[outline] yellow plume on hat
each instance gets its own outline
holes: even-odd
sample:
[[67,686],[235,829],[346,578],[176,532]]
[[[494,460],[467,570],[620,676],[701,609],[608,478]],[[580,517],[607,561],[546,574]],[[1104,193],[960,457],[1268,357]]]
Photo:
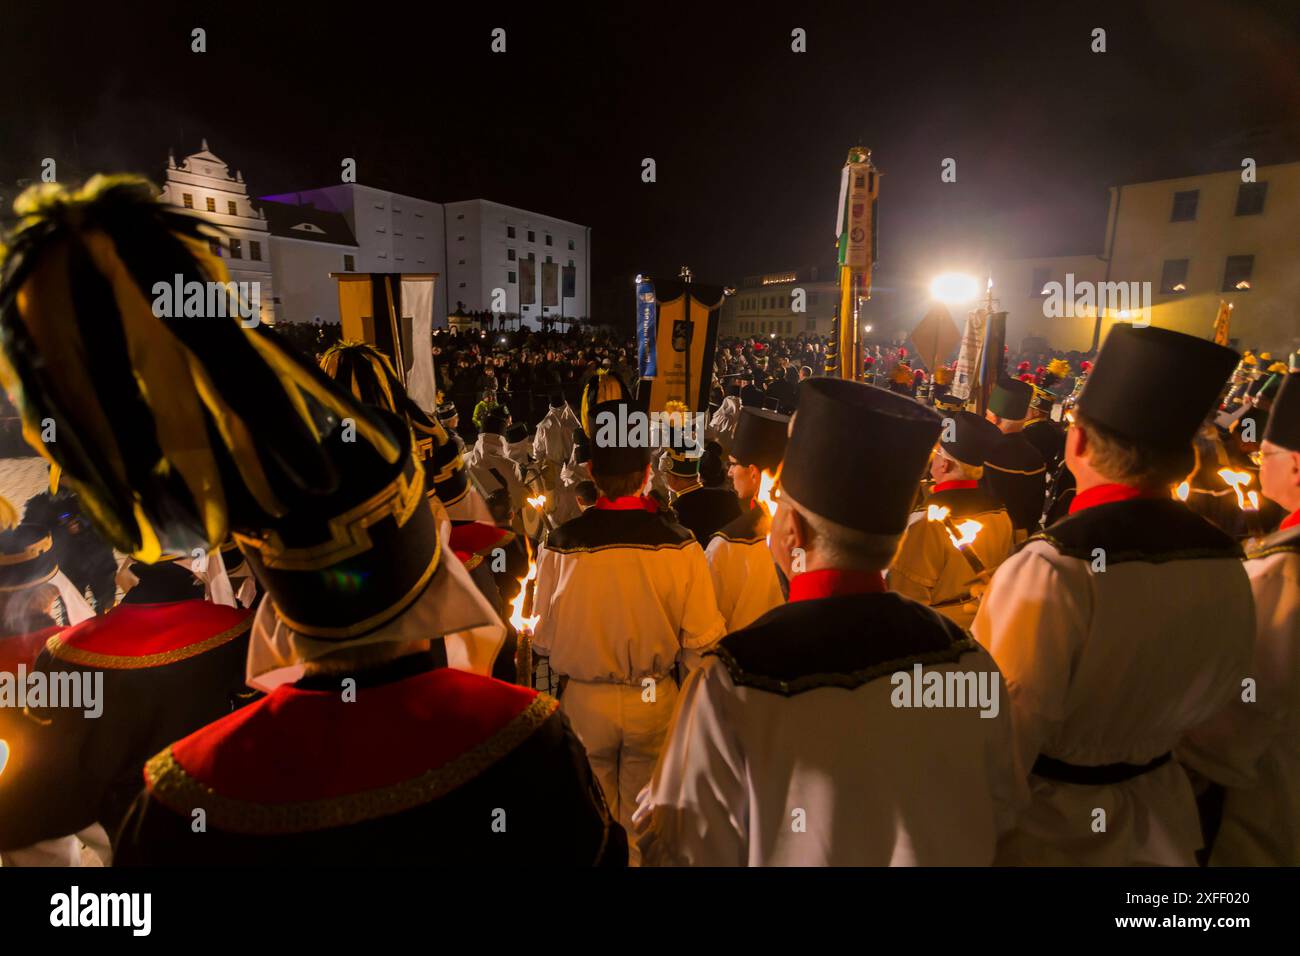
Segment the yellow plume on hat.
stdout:
[[1069,363],[1063,359],[1057,358],[1051,360],[1046,367],[1046,371],[1062,379],[1070,375],[1071,371]]
[[19,523],[19,517],[15,508],[7,498],[0,496],[0,531],[6,531],[16,527]]
[[619,376],[605,369],[599,369],[588,381],[583,391],[581,405],[581,421],[584,432],[591,438],[594,434],[594,423],[592,419],[595,407],[605,402],[625,400],[631,397]]

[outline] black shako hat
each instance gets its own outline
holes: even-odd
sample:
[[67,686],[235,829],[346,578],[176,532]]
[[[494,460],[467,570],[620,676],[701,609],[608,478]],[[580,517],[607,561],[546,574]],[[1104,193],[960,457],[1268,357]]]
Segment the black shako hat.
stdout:
[[702,449],[694,443],[688,442],[680,442],[668,450],[669,463],[667,472],[674,476],[684,478],[694,478],[699,476],[703,455]]
[[988,406],[989,410],[1002,419],[1014,422],[1027,418],[1030,405],[1034,392],[1034,386],[1027,382],[1014,379],[1003,378],[995,384],[990,394]]
[[592,474],[609,475],[629,474],[642,470],[649,464],[651,452],[649,437],[650,432],[648,420],[642,421],[637,428],[636,417],[645,415],[628,401],[621,399],[597,404],[589,412],[593,432],[590,444]]
[[[949,414],[943,419],[944,427],[940,435],[940,447],[947,456],[969,466],[982,467],[989,453],[1002,434],[998,428],[981,416],[966,410],[959,410]],[[950,430],[946,424],[950,419],[954,424]]]
[[742,465],[751,465],[775,473],[781,464],[787,448],[790,417],[772,411],[744,405],[740,415],[729,456]]
[[1223,387],[1241,357],[1237,352],[1204,339],[1155,327],[1139,328],[1123,325],[1114,327],[1105,340],[1076,407],[1085,418],[1129,440],[1172,451],[1188,445],[1208,414],[1213,410]]
[[58,571],[52,548],[52,536],[48,530],[36,524],[26,523],[0,533],[0,593],[17,591],[50,581]]
[[1263,436],[1263,440],[1295,452],[1300,452],[1300,374],[1292,372],[1286,375],[1274,400]]
[[818,378],[803,383],[781,474],[781,490],[802,508],[838,524],[870,534],[897,535],[904,533],[916,490],[942,426],[941,416],[910,398],[873,386],[840,379]]

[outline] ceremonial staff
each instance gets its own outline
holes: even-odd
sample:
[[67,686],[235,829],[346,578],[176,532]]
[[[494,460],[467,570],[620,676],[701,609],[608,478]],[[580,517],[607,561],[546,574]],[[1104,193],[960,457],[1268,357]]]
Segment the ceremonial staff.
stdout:
[[861,303],[870,298],[872,268],[876,259],[875,207],[880,173],[872,163],[870,149],[858,146],[851,149],[842,171],[837,220],[837,254],[840,298],[825,359],[825,371],[829,376],[839,372],[839,377],[859,381],[862,376],[862,359],[860,345]]

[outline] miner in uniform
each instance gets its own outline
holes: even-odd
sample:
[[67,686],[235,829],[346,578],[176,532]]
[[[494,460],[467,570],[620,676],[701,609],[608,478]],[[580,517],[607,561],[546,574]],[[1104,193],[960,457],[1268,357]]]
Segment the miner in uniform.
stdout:
[[[920,511],[914,513],[889,573],[890,589],[932,607],[965,628],[974,618],[978,598],[993,571],[1009,556],[1014,545],[1012,521],[1002,503],[979,487],[985,459],[1000,435],[994,425],[965,410],[949,413],[931,459],[930,474],[935,482],[930,495],[923,500]],[[980,524],[972,541],[960,548],[951,537],[967,521]]]
[[725,619],[728,632],[739,630],[785,600],[783,585],[767,546],[770,517],[764,503],[758,500],[764,471],[774,477],[779,473],[786,448],[790,418],[780,414],[747,406],[742,410],[734,441],[728,456],[729,472],[741,514],[714,534],[707,543],[707,556],[720,611]]
[[[790,577],[790,600],[722,640],[687,680],[662,759],[636,813],[641,849],[648,864],[706,866],[787,865],[989,865],[999,837],[1010,829],[1027,795],[1013,758],[1011,713],[988,702],[1005,699],[1005,687],[991,657],[944,616],[886,589],[882,576],[907,525],[909,507],[941,426],[938,416],[908,398],[838,378],[806,381],[786,453],[772,535],[771,554]],[[909,691],[913,682],[974,688],[963,700],[931,698],[931,711]]]
[[1208,341],[1168,330],[1115,325],[1106,340],[1076,407],[1076,416],[1067,435],[1066,462],[1078,485],[1068,516],[1034,536],[998,569],[980,607],[972,633],[993,655],[1009,684],[1020,762],[1029,773],[1033,802],[999,851],[999,861],[1007,864],[1090,865],[1191,865],[1201,840],[1196,803],[1186,774],[1170,754],[1181,738],[1224,706],[1247,672],[1255,629],[1250,583],[1237,544],[1172,497],[1171,490],[1193,467],[1192,440],[1236,364],[1236,353]]
[[1012,522],[1017,541],[1021,541],[1037,528],[1044,508],[1047,478],[1046,462],[1041,454],[1023,432],[1034,389],[1029,383],[1011,379],[1004,379],[994,385],[990,394],[986,417],[1001,433],[987,449],[981,486],[990,496],[1004,504]]
[[650,448],[604,429],[604,422],[617,422],[626,399],[615,377],[589,382],[583,405],[583,425],[592,438],[592,477],[601,494],[595,506],[554,530],[539,551],[534,613],[541,615],[532,647],[549,658],[550,669],[567,680],[561,695],[562,707],[582,742],[611,808],[622,823],[630,822],[637,793],[649,782],[678,694],[672,673],[684,650],[700,651],[712,645],[724,632],[702,550],[693,535],[642,493],[648,481]]
[[706,452],[682,443],[668,451],[669,463],[666,475],[666,482],[672,494],[672,505],[678,521],[695,535],[697,542],[708,543],[713,534],[739,516],[740,510],[736,495],[728,489],[704,486],[701,476],[701,466]]
[[1052,419],[1053,408],[1059,401],[1053,393],[1038,387],[1034,387],[1029,406],[1029,416],[1022,431],[1023,437],[1038,450],[1044,461],[1049,479],[1062,464],[1064,454],[1065,430],[1060,423]]
[[[228,281],[224,261],[212,253],[200,220],[159,202],[151,185],[135,177],[97,177],[77,191],[48,187],[19,201],[19,230],[10,237],[0,297],[5,385],[24,398],[22,413],[29,428],[51,413],[61,434],[78,438],[44,446],[115,547],[149,561],[199,545],[214,549],[231,531],[266,591],[253,622],[244,674],[268,695],[160,748],[144,765],[144,787],[123,824],[116,850],[120,864],[265,865],[436,863],[522,863],[542,856],[575,865],[623,860],[623,832],[610,818],[577,740],[552,699],[486,677],[504,637],[500,622],[459,561],[447,558],[407,422],[354,400],[260,325],[246,328],[225,309],[221,315],[170,320],[154,315],[149,292],[157,281]],[[93,648],[65,638],[51,656],[78,655],[95,667],[117,655],[166,670],[227,650],[234,639],[153,643],[139,629]],[[105,423],[130,420],[131,441],[123,444]],[[90,401],[80,401],[88,382],[113,383]],[[86,303],[89,290],[115,296],[111,304]],[[4,825],[22,826],[21,815],[5,812]],[[104,335],[118,347],[92,347]]]
[[1269,415],[1260,450],[1260,481],[1263,494],[1288,512],[1277,531],[1247,546],[1245,566],[1255,600],[1256,630],[1253,660],[1223,711],[1190,733],[1177,753],[1181,761],[1224,789],[1221,816],[1209,861],[1214,866],[1300,866],[1300,373],[1288,374]]
[[575,433],[581,426],[577,416],[559,391],[553,391],[550,397],[548,410],[542,420],[537,426],[534,438],[533,450],[538,459],[552,462],[558,470],[570,460]]

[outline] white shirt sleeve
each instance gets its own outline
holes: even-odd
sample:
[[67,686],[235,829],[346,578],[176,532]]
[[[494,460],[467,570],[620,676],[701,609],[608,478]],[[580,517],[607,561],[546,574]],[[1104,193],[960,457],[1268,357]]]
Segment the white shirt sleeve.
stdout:
[[710,646],[727,633],[726,621],[719,612],[713,581],[705,554],[696,542],[686,548],[688,567],[686,573],[686,594],[679,634],[680,642],[683,648],[699,651]]

